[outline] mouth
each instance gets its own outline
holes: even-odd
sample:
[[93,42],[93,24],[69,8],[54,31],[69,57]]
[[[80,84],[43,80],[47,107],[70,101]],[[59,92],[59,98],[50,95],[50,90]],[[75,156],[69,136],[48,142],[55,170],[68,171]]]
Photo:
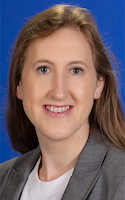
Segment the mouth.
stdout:
[[45,105],[45,109],[51,112],[56,113],[62,113],[67,111],[72,108],[70,107],[72,106],[55,106],[51,105],[53,106],[49,105]]

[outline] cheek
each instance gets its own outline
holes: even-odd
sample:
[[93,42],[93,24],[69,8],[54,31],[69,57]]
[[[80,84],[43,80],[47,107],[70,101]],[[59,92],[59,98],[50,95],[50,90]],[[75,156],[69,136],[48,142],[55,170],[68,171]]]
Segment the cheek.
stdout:
[[32,72],[28,73],[30,74],[24,73],[25,76],[22,76],[22,86],[23,98],[27,98],[30,100],[28,101],[33,100],[34,100],[38,98],[40,98],[38,97],[44,95],[44,94],[47,89],[46,87],[48,86],[48,85],[44,79],[38,76],[37,78],[36,75],[31,75],[34,73]]
[[40,104],[40,95],[43,93],[39,91],[39,87],[36,83],[35,85],[33,80],[33,82],[28,81],[28,78],[26,82],[22,82],[24,83],[22,86],[22,90],[23,96],[22,101],[24,109],[27,115],[34,110],[36,104]]
[[22,101],[24,110],[26,114],[30,121],[34,124],[34,117],[36,120],[38,116],[37,116],[40,110],[42,104],[43,96],[42,97],[43,93],[44,92],[39,91],[40,87],[36,85],[28,84],[27,85],[23,90],[23,97]]
[[81,102],[86,101],[90,102],[89,101],[93,102],[95,92],[96,88],[96,81],[94,80],[90,81],[92,80],[87,81],[89,80],[86,81],[84,78],[83,80],[78,82],[74,84],[74,88],[73,92],[74,90],[74,95],[76,99],[80,101]]
[[36,86],[34,86],[30,88],[27,87],[23,93],[23,103],[24,103],[28,105],[32,106],[38,103],[40,104],[42,101],[45,94],[45,88],[42,88],[38,86],[34,87]]

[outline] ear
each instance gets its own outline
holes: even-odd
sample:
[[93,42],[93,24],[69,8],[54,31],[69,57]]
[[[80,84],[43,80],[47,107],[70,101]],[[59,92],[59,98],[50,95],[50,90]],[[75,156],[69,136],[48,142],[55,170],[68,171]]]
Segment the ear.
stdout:
[[17,88],[16,95],[19,100],[22,100],[22,87],[21,80],[17,86]]
[[97,81],[96,89],[94,95],[94,99],[99,99],[101,97],[101,93],[102,93],[104,87],[105,79],[104,77],[100,77]]

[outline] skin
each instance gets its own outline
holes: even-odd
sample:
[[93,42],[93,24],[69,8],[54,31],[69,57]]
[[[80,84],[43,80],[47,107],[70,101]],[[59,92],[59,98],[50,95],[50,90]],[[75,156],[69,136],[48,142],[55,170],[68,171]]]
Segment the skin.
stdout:
[[[39,178],[44,181],[50,181],[60,176],[75,166],[80,153],[85,145],[89,136],[89,124],[88,120],[93,104],[94,99],[100,98],[104,85],[104,81],[102,78],[98,79],[93,61],[91,48],[83,33],[81,33],[79,29],[67,28],[62,28],[46,38],[40,38],[31,43],[27,49],[25,61],[21,79],[17,88],[17,96],[22,102],[26,114],[35,127],[39,142],[42,154],[42,163],[39,172]],[[56,113],[49,111],[45,108],[45,104],[50,108],[51,106],[58,107],[62,107],[71,106],[66,112]]]

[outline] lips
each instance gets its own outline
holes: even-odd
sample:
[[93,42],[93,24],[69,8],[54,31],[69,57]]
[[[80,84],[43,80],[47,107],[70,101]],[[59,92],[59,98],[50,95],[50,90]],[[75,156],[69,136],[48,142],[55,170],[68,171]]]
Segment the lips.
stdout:
[[51,112],[56,113],[62,113],[70,109],[72,107],[70,106],[55,106],[51,105],[53,106],[49,105],[45,105],[45,109]]

